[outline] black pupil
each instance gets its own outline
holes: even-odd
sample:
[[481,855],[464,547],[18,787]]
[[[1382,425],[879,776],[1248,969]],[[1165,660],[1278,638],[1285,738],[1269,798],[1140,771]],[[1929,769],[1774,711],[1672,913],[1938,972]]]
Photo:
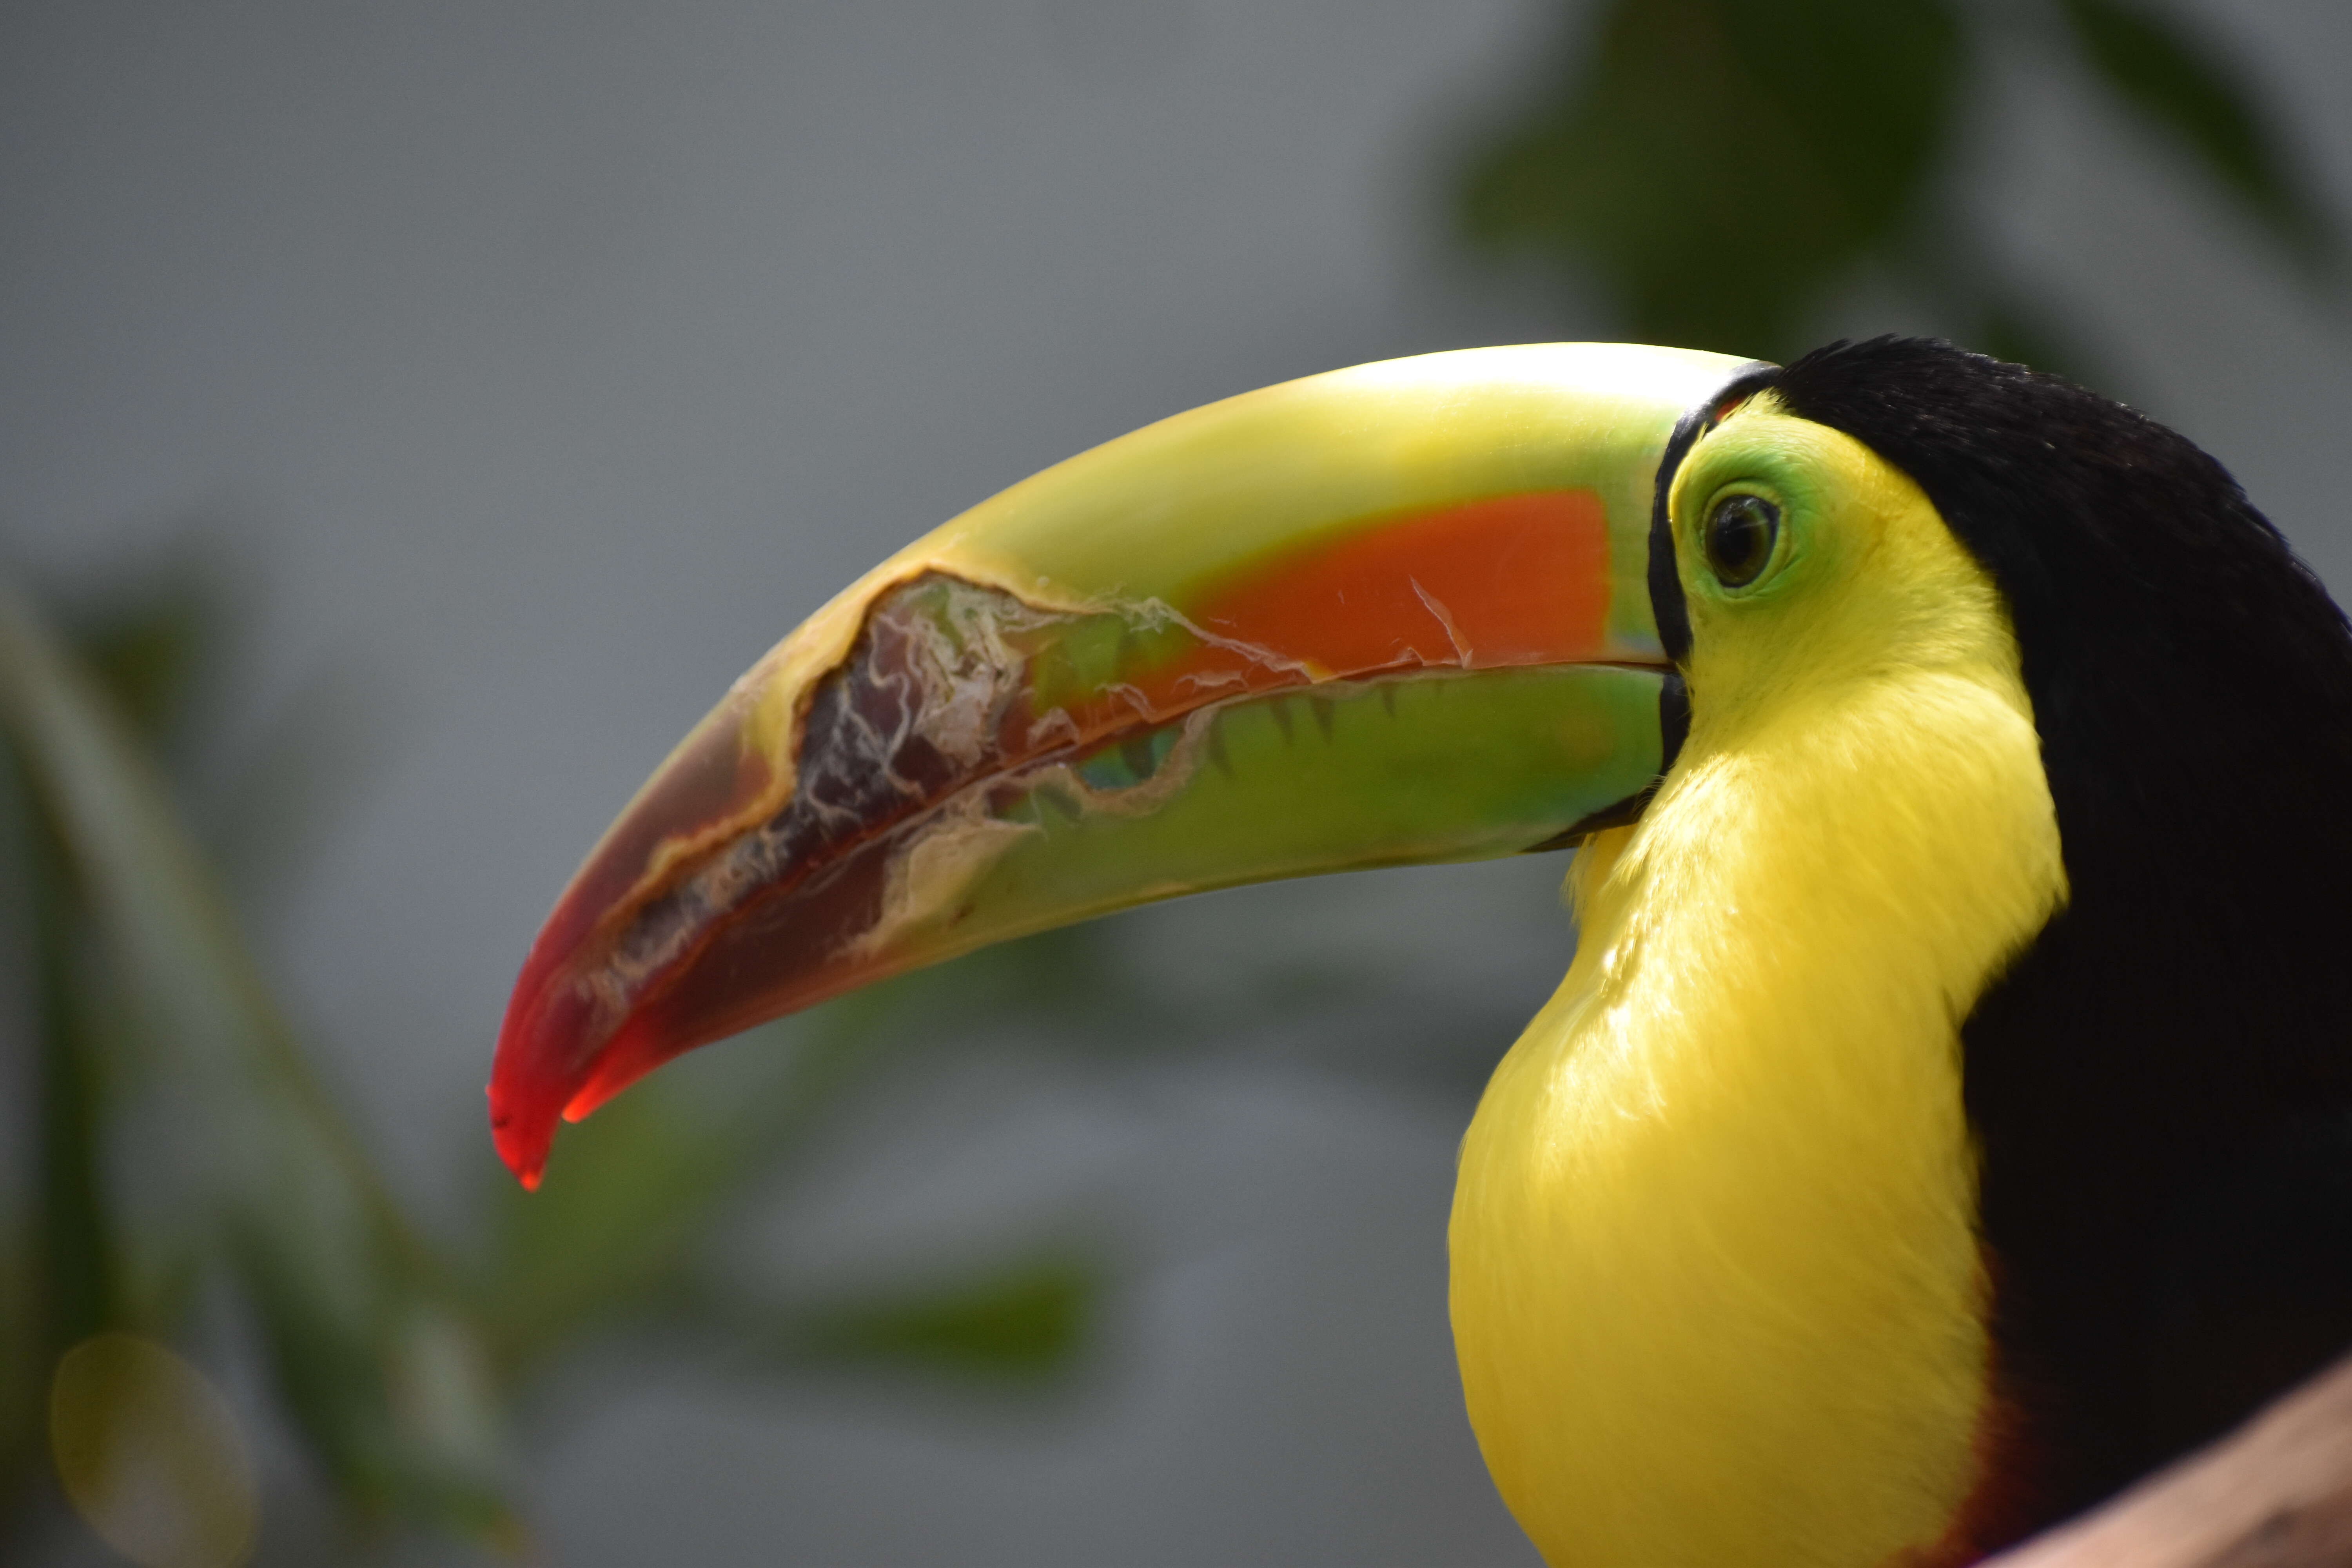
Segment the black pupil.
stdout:
[[1771,557],[1780,521],[1780,510],[1773,503],[1753,495],[1733,495],[1719,500],[1708,517],[1705,531],[1705,550],[1710,567],[1724,584],[1737,588],[1756,579]]

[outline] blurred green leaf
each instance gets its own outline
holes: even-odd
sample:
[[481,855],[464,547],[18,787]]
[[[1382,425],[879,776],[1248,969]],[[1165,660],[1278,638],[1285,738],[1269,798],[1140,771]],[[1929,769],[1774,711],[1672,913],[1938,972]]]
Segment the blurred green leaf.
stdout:
[[1855,264],[1903,226],[1951,141],[1963,60],[1958,24],[1941,0],[1619,0],[1604,9],[1589,52],[1558,73],[1559,85],[1473,159],[1465,182],[1461,220],[1471,239],[1496,251],[1525,250],[1598,272],[1638,338],[1765,355],[1789,352],[1808,314]]
[[96,679],[64,648],[27,603],[0,588],[0,720],[58,842],[73,885],[138,1009],[145,1089],[170,1112],[165,1150],[177,1204],[163,1223],[215,1234],[260,1312],[280,1394],[350,1502],[364,1510],[397,1510],[477,1533],[497,1530],[505,1511],[477,1437],[488,1418],[436,1424],[407,1390],[420,1330],[446,1321],[436,1267],[397,1211],[308,1067],[245,952],[219,889],[179,826],[165,786]]
[[[1959,142],[1963,100],[1981,54],[1976,37],[2003,13],[1940,0],[1605,0],[1591,11],[1574,7],[1576,34],[1528,104],[1466,160],[1456,194],[1458,228],[1473,245],[1495,254],[1526,256],[1601,286],[1621,331],[1640,339],[1783,359],[1810,346],[1814,319],[1833,293],[1869,268],[1908,290],[1955,335],[1993,353],[2081,370],[2082,354],[1953,206],[1947,178]],[[2335,223],[2265,117],[2248,77],[2222,51],[2142,0],[2053,0],[2064,21],[2016,33],[2032,48],[2071,33],[2096,79],[2158,128],[2313,273],[2332,275],[2340,256]]]
[[77,943],[79,910],[53,843],[37,833],[30,837],[23,868],[29,906],[28,939],[37,1050],[37,1205],[44,1351],[51,1355],[105,1328],[126,1326],[119,1238],[102,1192],[101,1160],[106,1072]]
[[1081,1257],[1059,1254],[1028,1260],[950,1287],[864,1298],[797,1313],[786,1318],[772,1342],[781,1354],[794,1362],[884,1365],[982,1380],[1039,1382],[1067,1370],[1086,1344],[1104,1290],[1101,1266]]
[[2213,39],[2198,37],[2159,9],[2119,0],[2061,0],[2061,7],[2094,70],[2130,108],[2176,139],[2298,259],[2315,268],[2334,260],[2335,238],[2326,216],[2294,172],[2242,72]]
[[216,653],[223,619],[217,597],[199,574],[184,572],[154,574],[82,617],[69,629],[69,640],[86,667],[143,739],[152,746],[168,739]]

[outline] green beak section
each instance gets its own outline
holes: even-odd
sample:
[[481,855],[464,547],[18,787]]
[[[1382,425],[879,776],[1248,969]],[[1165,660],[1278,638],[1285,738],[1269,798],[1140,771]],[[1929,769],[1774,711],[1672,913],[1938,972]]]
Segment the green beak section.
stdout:
[[1534,667],[1453,676],[1434,673],[1335,686],[1304,698],[1276,696],[1212,706],[1178,723],[1032,775],[989,821],[1014,828],[983,869],[961,887],[942,885],[892,938],[899,952],[927,963],[996,941],[1160,898],[1240,883],[1381,866],[1476,859],[1525,852],[1646,789],[1661,769],[1658,672],[1608,667]]
[[1179,893],[1308,873],[1510,854],[1546,844],[1647,788],[1661,768],[1663,661],[1643,583],[1654,476],[1675,425],[1744,366],[1719,356],[1612,345],[1554,345],[1426,356],[1289,383],[1179,416],[1062,464],[962,516],[868,574],[757,665],[654,775],[560,900],[517,982],[490,1089],[500,1152],[535,1184],[560,1111],[575,1118],[670,1056],[881,977],[1027,932]]

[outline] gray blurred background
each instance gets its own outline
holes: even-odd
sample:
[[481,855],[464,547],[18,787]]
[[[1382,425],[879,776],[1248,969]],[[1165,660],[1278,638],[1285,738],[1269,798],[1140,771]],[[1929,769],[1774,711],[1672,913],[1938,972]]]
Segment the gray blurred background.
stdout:
[[[1538,0],[982,0],[844,4],[133,5],[16,0],[0,33],[0,567],[66,603],[156,562],[198,559],[236,585],[236,656],[215,725],[223,752],[264,743],[299,712],[336,785],[324,816],[246,803],[289,869],[246,891],[261,956],[404,1196],[435,1226],[463,1235],[498,1180],[479,1091],[508,985],[540,919],[588,844],[676,738],[765,647],[889,549],[1034,468],[1171,412],[1272,381],[1398,353],[1624,331],[1601,290],[1535,265],[1480,258],[1457,237],[1452,186],[1468,153],[1577,34],[1578,7]],[[1557,858],[1233,892],[1123,918],[1103,946],[1149,1006],[914,1050],[878,1073],[814,1134],[803,1174],[730,1233],[753,1272],[845,1287],[1074,1237],[1118,1264],[1077,1376],[1019,1395],[887,1375],[751,1374],[721,1352],[660,1353],[626,1341],[579,1357],[520,1417],[520,1501],[548,1563],[1528,1563],[1462,1418],[1444,1316],[1444,1230],[1454,1150],[1484,1071],[1566,967]],[[2215,195],[2176,175],[2158,138],[2021,46],[1986,62],[1951,195],[1981,246],[2027,279],[2084,374],[2220,455],[2339,594],[2352,592],[2352,532],[2340,495],[2352,387],[2342,315]],[[2205,0],[2168,7],[2227,37],[2328,205],[2352,210],[2352,9],[2335,0]],[[1864,266],[1811,319],[1806,336],[1966,328]],[[267,1550],[299,1561],[311,1480],[247,1388],[273,1500]],[[681,1065],[716,1085],[748,1044]],[[400,1549],[418,1562],[474,1558],[428,1539]],[[108,1561],[57,1532],[57,1561]]]

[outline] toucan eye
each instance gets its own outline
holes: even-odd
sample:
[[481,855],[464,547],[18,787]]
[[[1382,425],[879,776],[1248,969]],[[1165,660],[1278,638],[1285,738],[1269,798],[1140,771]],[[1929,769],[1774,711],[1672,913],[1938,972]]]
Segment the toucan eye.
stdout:
[[1707,515],[1702,542],[1708,564],[1720,582],[1727,587],[1740,587],[1757,579],[1771,558],[1780,522],[1780,510],[1774,503],[1751,494],[1733,494],[1721,499]]

